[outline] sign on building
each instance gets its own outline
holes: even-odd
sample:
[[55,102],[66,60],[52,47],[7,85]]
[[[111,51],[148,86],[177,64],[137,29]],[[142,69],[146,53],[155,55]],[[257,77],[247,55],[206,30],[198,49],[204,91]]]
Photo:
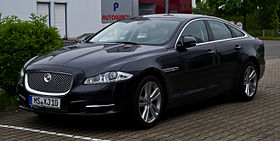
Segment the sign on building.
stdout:
[[131,17],[132,17],[133,9],[133,4],[132,0],[101,0],[101,15],[102,23],[110,23],[124,18]]

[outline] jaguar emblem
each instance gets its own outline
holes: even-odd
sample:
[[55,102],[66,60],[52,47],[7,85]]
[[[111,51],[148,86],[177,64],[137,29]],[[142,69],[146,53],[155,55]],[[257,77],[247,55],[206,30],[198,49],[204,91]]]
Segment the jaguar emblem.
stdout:
[[44,81],[47,83],[51,81],[52,77],[50,73],[48,73],[44,75]]

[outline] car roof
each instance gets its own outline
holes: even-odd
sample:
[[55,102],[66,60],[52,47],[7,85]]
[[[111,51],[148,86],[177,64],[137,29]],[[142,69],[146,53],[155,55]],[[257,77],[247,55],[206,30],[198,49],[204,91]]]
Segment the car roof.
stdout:
[[[156,18],[167,20],[173,20],[182,21],[180,22],[185,21],[189,21],[195,19],[199,19],[199,18],[203,19],[203,18],[207,19],[211,19],[221,21],[230,25],[234,27],[234,26],[235,25],[230,22],[224,19],[217,17],[204,15],[194,14],[182,14],[174,13],[171,13],[167,14],[157,14],[145,15],[141,16],[141,17],[153,19]],[[247,32],[242,29],[237,28],[237,29],[242,31],[244,33],[248,34]]]
[[217,17],[209,16],[205,15],[191,14],[180,14],[170,13],[168,14],[156,14],[148,15],[144,15],[141,17],[153,18],[157,18],[168,19],[166,20],[171,19],[179,19],[183,21],[184,20],[188,20],[200,18],[206,18],[220,20],[228,22],[228,21],[225,20]]
[[154,17],[165,18],[163,17],[170,18],[172,17],[185,19],[189,18],[204,17],[208,17],[204,15],[192,14],[179,14],[175,13],[177,14],[173,13],[168,13],[170,14],[155,14],[147,15],[143,15],[143,17],[153,18]]

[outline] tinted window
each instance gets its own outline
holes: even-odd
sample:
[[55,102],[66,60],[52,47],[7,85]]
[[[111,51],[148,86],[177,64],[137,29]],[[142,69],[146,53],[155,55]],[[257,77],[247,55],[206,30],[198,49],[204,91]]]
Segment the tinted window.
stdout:
[[177,26],[181,23],[178,21],[170,21],[162,20],[148,19],[145,19],[141,20],[123,20],[115,23],[111,25],[107,28],[98,34],[93,37],[90,41],[91,42],[101,43],[122,42],[134,42],[140,44],[151,44],[156,45],[164,43],[168,41],[177,28]]
[[232,36],[231,32],[226,25],[220,22],[214,21],[208,21],[209,24],[211,29],[212,29],[213,37],[214,35],[214,40],[218,40],[232,38]]
[[191,36],[196,38],[197,42],[197,43],[201,43],[204,42],[209,41],[208,38],[208,36],[204,21],[200,20],[201,21],[195,21],[190,23],[184,30],[182,34],[182,37],[187,36]]
[[240,37],[244,36],[244,33],[243,33],[237,29],[232,27],[229,28],[232,30],[232,31],[234,35],[234,37]]

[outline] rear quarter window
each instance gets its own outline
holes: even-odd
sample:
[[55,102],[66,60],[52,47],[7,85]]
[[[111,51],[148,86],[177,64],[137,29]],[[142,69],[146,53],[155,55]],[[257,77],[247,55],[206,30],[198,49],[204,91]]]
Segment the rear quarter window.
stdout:
[[229,27],[233,33],[234,37],[241,37],[246,35],[237,29],[233,27],[229,26]]

